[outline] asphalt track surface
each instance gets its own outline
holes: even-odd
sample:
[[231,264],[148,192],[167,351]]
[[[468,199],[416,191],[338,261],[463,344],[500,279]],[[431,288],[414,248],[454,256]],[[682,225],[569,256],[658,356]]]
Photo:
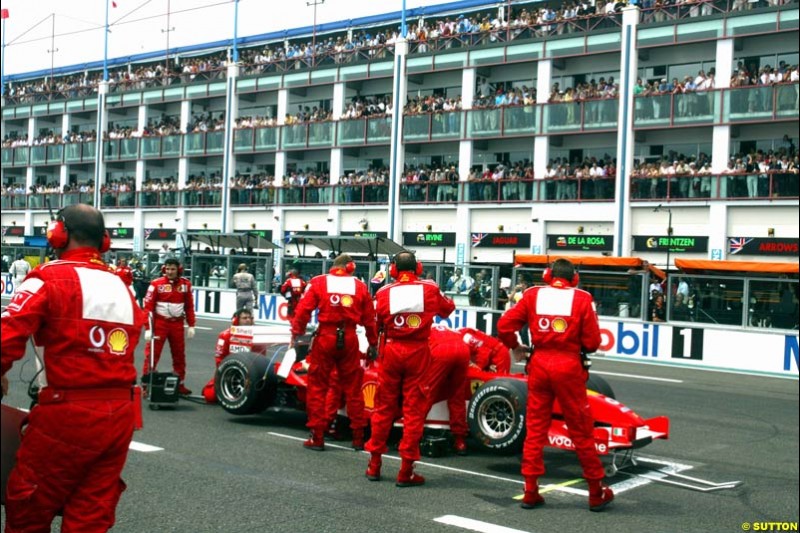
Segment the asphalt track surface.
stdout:
[[[548,471],[542,482],[547,505],[533,510],[521,510],[518,498],[523,493],[518,456],[504,457],[473,451],[466,457],[449,456],[423,460],[416,470],[429,480],[423,487],[397,488],[393,483],[399,464],[395,451],[384,458],[383,481],[370,483],[364,476],[368,455],[350,450],[347,442],[329,443],[325,452],[306,451],[300,444],[307,434],[304,414],[292,410],[236,418],[220,408],[181,401],[175,410],[144,411],[145,429],[136,433],[123,476],[128,486],[117,509],[115,532],[442,532],[482,531],[496,533],[568,531],[615,532],[726,532],[756,529],[755,523],[798,521],[798,381],[598,360],[593,368],[612,385],[618,399],[646,417],[665,414],[671,418],[671,440],[655,442],[640,451],[640,456],[658,462],[647,465],[682,470],[684,474],[716,482],[743,481],[736,489],[703,493],[619,474],[610,479],[618,498],[605,513],[589,513],[585,486],[574,454],[555,450],[546,452]],[[213,345],[223,323],[200,319],[196,338],[188,342],[188,385],[197,393],[213,371]],[[11,389],[7,403],[27,408],[24,383],[33,375],[33,363],[18,362],[9,374]],[[137,363],[140,369],[144,350],[139,347]],[[168,353],[160,366],[167,369]],[[647,474],[641,466],[632,471]]]

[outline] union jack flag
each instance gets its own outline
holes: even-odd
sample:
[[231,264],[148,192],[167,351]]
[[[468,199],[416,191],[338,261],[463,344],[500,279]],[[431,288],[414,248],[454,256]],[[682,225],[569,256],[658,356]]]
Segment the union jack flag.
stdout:
[[735,238],[729,238],[729,253],[733,255],[738,253],[742,251],[747,244],[754,240],[751,238],[737,237]]
[[477,247],[486,236],[488,234],[484,233],[472,233],[471,235],[471,239],[472,247]]

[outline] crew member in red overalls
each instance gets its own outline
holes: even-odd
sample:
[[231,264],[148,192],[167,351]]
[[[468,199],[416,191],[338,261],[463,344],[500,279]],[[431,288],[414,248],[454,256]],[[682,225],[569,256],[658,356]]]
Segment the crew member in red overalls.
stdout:
[[129,287],[131,287],[133,283],[133,271],[128,265],[127,259],[124,258],[120,258],[117,263],[115,272],[125,283]]
[[287,315],[290,320],[294,317],[297,304],[298,304],[305,290],[306,282],[299,275],[297,269],[291,269],[288,274],[287,278],[281,286],[280,291],[284,296],[288,302],[287,309]]
[[469,398],[469,386],[467,374],[471,361],[471,346],[464,342],[462,333],[448,328],[442,325],[434,325],[431,329],[429,344],[431,353],[430,363],[424,375],[424,388],[428,401],[426,414],[434,404],[446,400],[449,414],[450,431],[454,438],[453,449],[458,455],[465,455],[467,450],[466,439],[468,432],[466,413],[466,403]]
[[335,367],[347,400],[347,409],[353,435],[352,446],[356,449],[363,449],[366,419],[363,394],[361,390],[363,371],[361,366],[356,326],[360,324],[364,326],[370,351],[374,353],[377,342],[377,331],[374,308],[367,286],[352,275],[355,270],[355,264],[349,255],[343,254],[335,258],[333,266],[328,274],[317,276],[310,281],[298,305],[291,326],[292,346],[296,337],[304,334],[313,310],[318,309],[318,328],[310,349],[306,402],[308,415],[307,425],[311,431],[311,437],[303,443],[306,448],[319,451],[324,450],[324,433],[330,421],[326,418],[326,397],[330,382],[330,376]]
[[151,335],[154,339],[154,367],[157,367],[165,342],[169,340],[174,373],[179,377],[178,394],[189,395],[193,392],[185,386],[186,366],[184,331],[184,321],[189,325],[185,336],[190,339],[194,337],[196,321],[191,281],[181,276],[183,270],[179,260],[172,258],[167,258],[162,268],[163,276],[152,281],[144,300],[144,310],[151,314],[153,322],[153,331],[148,329],[145,333],[146,344],[143,377],[150,373],[151,347],[150,343]]
[[[231,328],[227,328],[219,334],[215,349],[215,368],[219,367],[222,360],[230,354],[230,344],[232,333]],[[246,308],[241,308],[234,315],[231,322],[231,326],[253,326],[253,316],[252,311]],[[203,388],[202,395],[207,403],[216,403],[215,382],[215,376],[212,377]]]
[[603,483],[605,472],[596,450],[593,434],[594,424],[586,393],[588,371],[584,368],[581,353],[590,353],[598,350],[601,340],[598,320],[592,295],[576,287],[579,278],[570,260],[558,259],[542,276],[548,286],[537,286],[526,290],[519,303],[505,313],[498,321],[498,336],[512,351],[518,361],[530,356],[531,348],[520,345],[517,333],[523,326],[528,325],[535,351],[528,366],[528,386],[526,436],[523,450],[522,473],[525,479],[525,490],[522,508],[532,508],[545,503],[538,490],[538,478],[545,473],[543,451],[551,421],[554,401],[558,400],[586,480],[589,485],[589,506],[591,511],[600,511],[614,499],[613,491]]
[[397,281],[381,288],[376,294],[376,309],[378,316],[378,323],[385,336],[385,342],[382,348],[376,408],[372,416],[372,435],[365,449],[372,453],[366,473],[368,479],[376,481],[380,479],[381,457],[387,450],[386,444],[400,400],[402,395],[403,434],[399,449],[402,462],[396,485],[400,487],[414,486],[424,484],[424,477],[413,472],[413,463],[421,457],[419,445],[423,432],[427,400],[423,391],[424,375],[430,359],[428,340],[434,316],[447,317],[455,310],[454,302],[444,296],[434,281],[417,279],[422,272],[422,265],[411,252],[405,251],[396,254],[390,267],[390,275]]
[[58,258],[34,269],[20,286],[2,316],[2,351],[0,369],[3,394],[7,391],[8,382],[5,376],[14,362],[25,356],[27,340],[31,336],[43,360],[47,385],[39,392],[38,403],[30,412],[6,491],[6,533],[50,531],[53,519],[60,510],[63,515],[62,531],[95,533],[108,531],[115,523],[115,510],[125,486],[120,477],[132,438],[136,419],[141,419],[141,404],[134,401],[135,368],[133,356],[146,318],[129,289],[100,256],[110,245],[102,214],[88,205],[78,204],[64,208],[48,228],[48,240]]
[[506,374],[510,373],[511,360],[508,349],[500,340],[474,328],[465,327],[458,330],[462,335],[463,342],[470,346],[472,360],[471,365],[482,370],[487,371],[495,372],[499,374]]

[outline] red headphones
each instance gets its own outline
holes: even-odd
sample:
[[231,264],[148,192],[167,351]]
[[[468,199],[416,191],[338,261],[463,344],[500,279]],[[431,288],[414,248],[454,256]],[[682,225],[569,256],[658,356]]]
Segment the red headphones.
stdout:
[[[46,237],[49,245],[55,249],[63,249],[68,245],[69,239],[69,231],[61,214],[58,214],[56,219],[49,221],[46,232]],[[101,244],[99,249],[100,253],[106,253],[111,247],[111,239],[108,231],[104,230]]]
[[[179,263],[177,266],[178,266],[178,276],[182,275],[184,271],[183,265]],[[161,266],[161,273],[162,275],[166,275],[166,264],[165,264]]]
[[345,270],[348,274],[352,274],[355,272],[356,268],[356,263],[353,261],[349,261],[345,266]]
[[[389,268],[389,275],[393,278],[397,278],[399,274],[395,261],[393,260]],[[416,261],[415,274],[419,277],[423,272],[423,265],[420,261]]]
[[[543,281],[548,284],[548,285],[552,283],[553,279],[552,268],[549,267],[544,270],[542,277]],[[576,271],[573,275],[571,280],[569,280],[570,286],[575,287],[579,284],[579,275]]]

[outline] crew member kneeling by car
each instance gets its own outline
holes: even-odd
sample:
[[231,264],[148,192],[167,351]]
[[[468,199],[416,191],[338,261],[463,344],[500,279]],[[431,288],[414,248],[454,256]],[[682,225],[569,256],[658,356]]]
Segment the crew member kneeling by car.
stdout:
[[427,401],[423,391],[424,375],[430,359],[429,337],[434,316],[447,317],[455,310],[455,303],[443,295],[438,285],[434,281],[417,279],[422,272],[422,265],[411,252],[404,251],[396,254],[390,267],[390,275],[397,281],[381,288],[376,294],[376,308],[379,324],[385,336],[385,344],[382,348],[376,407],[372,416],[372,431],[371,438],[364,448],[372,454],[365,475],[372,481],[379,481],[383,453],[387,451],[386,443],[402,396],[403,434],[399,449],[402,462],[396,485],[400,487],[416,486],[424,483],[424,477],[413,472],[413,463],[420,458],[420,442],[423,432]]
[[114,525],[116,506],[126,485],[120,479],[137,420],[141,420],[141,404],[136,401],[134,356],[145,317],[127,286],[100,257],[111,246],[102,214],[89,205],[78,204],[64,208],[48,228],[47,239],[59,258],[34,269],[20,286],[2,315],[2,353],[0,361],[3,394],[7,388],[6,374],[14,362],[24,357],[28,338],[41,349],[47,382],[30,413],[6,490],[6,532],[50,531],[55,514],[63,514],[62,531],[105,532]]
[[545,473],[543,452],[551,420],[554,400],[558,400],[586,480],[589,485],[589,506],[591,511],[600,511],[614,499],[613,491],[602,482],[605,472],[596,450],[593,434],[593,421],[586,395],[586,381],[589,373],[583,366],[581,352],[590,353],[597,350],[601,341],[598,320],[593,299],[589,293],[575,287],[579,281],[572,262],[558,258],[542,277],[548,286],[537,286],[527,290],[517,305],[505,312],[498,322],[498,336],[512,351],[518,362],[529,356],[532,348],[520,345],[517,333],[523,326],[528,325],[535,353],[528,366],[527,431],[523,450],[522,473],[525,479],[525,489],[522,507],[528,509],[545,503],[543,497],[539,494],[538,478]]
[[431,329],[430,342],[431,359],[428,367],[424,374],[424,389],[428,402],[424,410],[426,414],[434,404],[446,400],[449,414],[450,431],[453,437],[453,448],[457,455],[466,455],[467,450],[466,439],[468,432],[466,406],[469,396],[469,384],[467,380],[467,374],[471,361],[471,350],[469,345],[464,342],[462,333],[440,325],[434,325]]
[[[215,349],[215,368],[219,367],[222,360],[230,354],[230,342],[232,333],[229,327],[219,334]],[[231,322],[231,326],[253,326],[253,316],[252,311],[246,308],[240,308],[234,315]],[[207,403],[216,403],[215,384],[215,377],[213,376],[202,389],[202,395]]]
[[346,396],[347,410],[353,434],[352,447],[359,450],[364,448],[364,428],[366,424],[363,394],[361,390],[363,376],[356,330],[357,324],[364,326],[371,353],[375,353],[377,341],[377,331],[375,310],[367,286],[353,276],[355,264],[349,255],[343,254],[336,257],[329,273],[315,277],[307,284],[306,289],[297,307],[291,324],[292,342],[294,347],[296,337],[304,334],[313,310],[318,309],[318,328],[310,349],[307,389],[307,425],[311,431],[311,437],[303,443],[306,448],[318,451],[324,450],[324,433],[328,426],[325,405],[331,374],[335,367]]

